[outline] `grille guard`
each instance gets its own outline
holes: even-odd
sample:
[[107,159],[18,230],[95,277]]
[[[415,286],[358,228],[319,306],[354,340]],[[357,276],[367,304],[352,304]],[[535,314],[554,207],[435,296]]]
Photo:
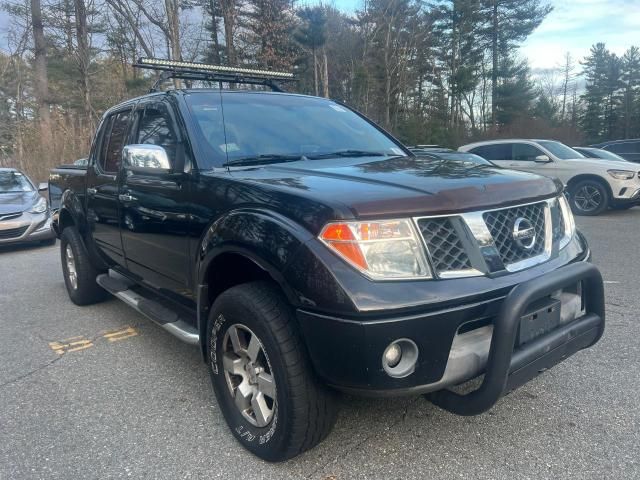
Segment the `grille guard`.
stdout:
[[[496,319],[484,378],[479,388],[467,394],[461,394],[448,390],[443,390],[426,395],[432,403],[452,413],[467,416],[480,414],[488,410],[506,393],[520,386],[536,376],[543,370],[551,367],[578,351],[594,344],[602,337],[605,325],[604,289],[601,274],[594,265],[580,262],[563,267],[557,270],[514,287],[503,303]],[[582,293],[585,304],[584,315],[543,335],[518,349],[513,349],[520,320],[531,303],[549,295],[558,290],[574,285],[582,281]]]

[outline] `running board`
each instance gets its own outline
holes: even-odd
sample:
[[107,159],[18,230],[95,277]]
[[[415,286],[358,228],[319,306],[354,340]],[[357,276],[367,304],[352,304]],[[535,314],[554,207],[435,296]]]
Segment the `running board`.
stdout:
[[96,278],[96,282],[103,288],[116,297],[151,320],[170,333],[186,343],[195,345],[199,344],[200,339],[198,331],[191,325],[185,321],[175,312],[156,301],[150,299],[133,290],[135,284],[125,277],[109,269],[109,273],[100,275]]

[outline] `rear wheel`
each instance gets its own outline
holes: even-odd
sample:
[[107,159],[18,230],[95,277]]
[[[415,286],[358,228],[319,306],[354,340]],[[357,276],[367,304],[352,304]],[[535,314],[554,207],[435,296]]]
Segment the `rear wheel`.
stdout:
[[607,209],[609,202],[609,194],[607,188],[601,183],[595,180],[584,180],[579,182],[571,189],[570,196],[570,201],[573,213],[577,215],[590,216],[598,215]]
[[68,227],[63,230],[60,240],[62,269],[65,283],[69,297],[77,305],[86,305],[99,302],[107,298],[108,293],[96,283],[96,277],[103,272],[97,269],[91,264],[89,256],[83,241],[79,233],[75,227]]
[[259,457],[268,461],[282,461],[295,456],[313,447],[325,438],[335,422],[337,409],[334,393],[319,383],[311,369],[304,347],[297,332],[294,318],[290,308],[276,288],[267,282],[254,282],[230,288],[217,298],[210,311],[207,340],[209,365],[214,390],[221,410],[236,439],[246,448]]

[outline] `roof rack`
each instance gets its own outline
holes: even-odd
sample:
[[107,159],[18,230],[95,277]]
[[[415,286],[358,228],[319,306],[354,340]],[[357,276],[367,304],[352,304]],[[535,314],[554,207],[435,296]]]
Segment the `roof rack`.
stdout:
[[188,62],[142,57],[133,66],[139,68],[158,70],[163,72],[151,88],[149,93],[158,91],[161,84],[169,79],[196,80],[214,82],[219,82],[221,87],[223,82],[255,85],[263,85],[269,87],[274,91],[283,92],[278,82],[291,82],[296,80],[292,73],[275,71],[221,66],[195,62]]

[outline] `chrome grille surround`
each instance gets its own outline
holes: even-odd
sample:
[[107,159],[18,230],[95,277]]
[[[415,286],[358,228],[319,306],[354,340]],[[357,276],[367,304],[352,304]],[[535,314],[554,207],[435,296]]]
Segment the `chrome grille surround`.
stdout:
[[[500,272],[516,272],[548,261],[570,242],[571,234],[557,198],[542,201],[487,210],[459,214],[417,217],[413,219],[416,227],[421,235],[434,276],[443,279],[488,275]],[[513,233],[513,221],[523,215],[533,224],[537,237],[533,248],[524,254],[514,251],[514,245],[510,244],[506,232]],[[430,225],[426,235],[423,229],[425,225]],[[439,232],[445,238],[434,238]],[[444,253],[445,259],[438,257]]]

